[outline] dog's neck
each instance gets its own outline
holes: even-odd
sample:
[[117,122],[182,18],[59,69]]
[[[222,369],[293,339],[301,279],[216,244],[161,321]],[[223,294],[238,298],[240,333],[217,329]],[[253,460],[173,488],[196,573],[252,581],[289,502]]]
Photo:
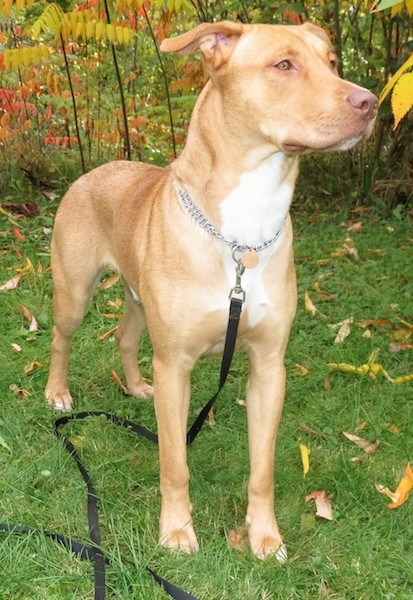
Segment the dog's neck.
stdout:
[[[185,187],[194,201],[210,221],[226,238],[235,239],[247,246],[257,246],[272,238],[283,225],[290,207],[296,178],[298,173],[298,158],[284,154],[262,136],[246,136],[244,131],[234,129],[222,109],[220,96],[209,82],[201,94],[195,107],[185,148],[173,166],[177,178]],[[211,138],[211,131],[217,132]],[[208,103],[208,111],[203,105]]]

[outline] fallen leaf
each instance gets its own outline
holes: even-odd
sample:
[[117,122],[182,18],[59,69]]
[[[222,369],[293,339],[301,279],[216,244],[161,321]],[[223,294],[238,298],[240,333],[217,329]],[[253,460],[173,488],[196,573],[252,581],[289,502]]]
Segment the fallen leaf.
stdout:
[[334,341],[334,344],[339,344],[343,343],[345,339],[349,336],[351,332],[351,328],[350,326],[353,322],[353,317],[349,317],[339,324],[340,326],[339,330],[336,337]]
[[327,366],[331,368],[337,369],[345,373],[356,373],[362,375],[369,375],[372,379],[376,380],[376,374],[382,373],[388,381],[394,384],[398,384],[407,382],[413,380],[413,373],[395,378],[392,378],[383,367],[383,366],[375,361],[379,352],[376,348],[371,354],[368,359],[367,363],[357,366],[346,363],[328,363]]
[[381,426],[384,429],[386,429],[392,433],[396,434],[400,434],[400,429],[396,424],[392,423],[382,423]]
[[24,216],[29,217],[39,214],[39,210],[37,204],[32,201],[21,203],[4,203],[3,205],[8,211],[12,212],[17,213]]
[[297,363],[296,362],[294,366],[300,371],[300,372],[302,376],[306,376],[308,375],[310,371],[308,369],[301,365]]
[[311,451],[308,447],[302,444],[299,444],[299,446],[301,457],[303,467],[303,471],[304,477],[306,476],[309,470],[310,466],[309,456]]
[[99,335],[97,338],[98,341],[101,341],[105,339],[114,333],[117,329],[119,325],[116,325],[116,326],[105,332]]
[[399,499],[395,492],[392,492],[389,488],[384,486],[380,484],[375,484],[375,487],[378,492],[388,497],[393,501],[391,502],[395,502]]
[[410,349],[413,349],[413,345],[412,343],[392,342],[389,345],[389,351],[394,353],[397,352]]
[[27,375],[32,373],[35,369],[40,368],[45,366],[45,363],[44,363],[37,361],[32,361],[24,370],[24,374]]
[[208,423],[211,428],[212,428],[216,425],[214,409],[212,407],[208,414]]
[[82,447],[84,444],[86,437],[81,435],[77,435],[70,439],[70,440],[72,444],[76,447]]
[[11,346],[13,350],[17,352],[21,352],[22,351],[22,347],[16,343],[11,343]]
[[35,271],[34,267],[30,259],[26,257],[26,264],[24,267],[16,269],[17,273],[22,274],[20,275],[33,274],[35,273]]
[[14,276],[14,277],[4,284],[0,286],[0,292],[13,290],[16,289],[23,274],[19,274]]
[[119,376],[116,372],[116,371],[112,369],[111,372],[111,376],[118,385],[122,390],[125,395],[128,395],[128,391],[127,387],[123,384]]
[[11,384],[9,387],[10,390],[20,398],[22,398],[30,396],[31,394],[29,391],[22,388],[21,388],[15,384]]
[[120,275],[114,275],[110,277],[102,282],[101,286],[100,286],[102,290],[106,290],[110,288],[117,283],[120,279]]
[[361,231],[363,224],[362,226],[362,222],[356,222],[345,229],[349,232],[355,232],[357,233]]
[[395,492],[391,492],[388,487],[378,484],[375,485],[376,489],[381,493],[387,495],[391,499],[391,503],[388,505],[391,510],[400,506],[407,501],[410,492],[413,488],[413,471],[409,462],[406,466],[404,475],[399,484]]
[[25,237],[23,233],[16,227],[18,226],[13,226],[13,233],[16,238],[21,241],[24,241]]
[[244,552],[249,551],[248,530],[246,526],[239,526],[230,531],[228,535],[228,541],[232,549]]
[[238,404],[236,405],[243,407],[244,409],[247,405],[246,401],[243,399],[236,398],[235,401]]
[[325,491],[314,491],[306,496],[305,501],[306,502],[313,499],[315,500],[316,508],[316,516],[328,520],[333,520],[332,509],[331,504],[329,500]]
[[362,320],[357,322],[356,325],[364,329],[368,327],[368,326],[381,327],[387,325],[389,325],[389,321],[385,319],[364,319]]
[[332,257],[351,256],[354,260],[358,260],[359,258],[358,250],[354,247],[350,246],[346,243],[344,243],[342,247],[333,252],[330,253]]
[[411,467],[410,463],[408,463],[405,470],[405,473],[396,490],[395,493],[397,496],[396,500],[389,504],[389,508],[393,509],[399,506],[404,503],[408,499],[409,493],[413,488],[413,471]]
[[342,431],[341,434],[354,443],[360,448],[370,455],[376,451],[380,444],[380,439],[373,443],[367,440],[356,435],[354,435],[344,431]]
[[325,434],[321,432],[311,428],[304,423],[299,423],[299,429],[307,433],[314,435],[319,435],[324,436]]
[[123,302],[121,298],[117,297],[116,300],[108,300],[107,305],[108,303],[108,306],[115,308],[119,310],[122,307],[123,303]]
[[305,298],[304,300],[305,304],[305,308],[307,312],[314,316],[317,314],[318,310],[313,303],[311,299],[307,290],[305,292]]
[[23,305],[20,305],[19,308],[25,317],[29,322],[29,330],[30,332],[37,331],[39,329],[37,321],[33,314],[32,314],[28,308]]

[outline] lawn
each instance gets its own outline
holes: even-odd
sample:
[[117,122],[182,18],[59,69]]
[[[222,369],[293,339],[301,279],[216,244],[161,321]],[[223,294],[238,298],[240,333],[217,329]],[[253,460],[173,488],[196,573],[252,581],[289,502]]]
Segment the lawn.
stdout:
[[[345,600],[413,600],[413,496],[395,510],[388,507],[390,499],[376,491],[376,483],[395,491],[413,454],[413,380],[399,379],[413,372],[412,248],[413,244],[412,215],[398,213],[383,220],[372,211],[341,212],[326,206],[323,213],[293,208],[299,296],[299,307],[286,359],[288,382],[285,408],[278,440],[276,471],[276,513],[290,555],[284,567],[273,561],[259,562],[243,543],[232,549],[227,536],[244,522],[248,473],[248,455],[244,399],[247,365],[243,354],[236,355],[228,381],[215,407],[215,424],[206,424],[189,451],[192,502],[201,552],[193,556],[170,553],[157,546],[157,524],[159,504],[157,447],[100,418],[88,419],[65,428],[92,475],[100,499],[102,546],[112,561],[107,571],[107,598],[159,599],[168,597],[146,572],[146,565],[201,600],[314,600],[327,598]],[[40,213],[23,218],[3,205],[0,216],[0,286],[20,274],[17,288],[0,293],[0,408],[0,521],[58,532],[87,542],[86,496],[84,485],[74,463],[52,433],[56,414],[45,407],[43,391],[46,382],[52,322],[49,247],[53,217],[58,201],[29,192],[23,199],[37,201]],[[111,330],[120,321],[122,292],[120,284],[111,280],[99,290],[74,344],[70,374],[71,387],[77,410],[105,410],[156,429],[152,401],[124,397],[110,370],[123,375]],[[62,600],[93,598],[93,567],[40,534],[19,535],[0,532],[0,598]],[[219,357],[203,359],[194,371],[192,417],[217,388]],[[332,505],[333,520],[315,518],[314,501],[304,502],[307,494],[323,489]],[[379,445],[371,455],[342,435],[343,430]],[[145,338],[140,363],[146,377],[151,378],[150,344]],[[310,469],[304,477],[299,444],[309,448]],[[343,363],[357,368],[369,362],[378,366],[344,372],[333,366]],[[6,203],[23,201],[16,195],[1,199]],[[38,328],[29,325],[31,314],[37,319]],[[335,342],[341,327],[342,340]]]

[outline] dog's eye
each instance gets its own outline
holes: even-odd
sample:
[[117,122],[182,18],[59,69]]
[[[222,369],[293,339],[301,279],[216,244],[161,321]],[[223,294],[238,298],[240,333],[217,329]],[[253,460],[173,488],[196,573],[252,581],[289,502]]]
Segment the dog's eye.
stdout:
[[275,65],[276,68],[282,71],[287,71],[292,69],[292,65],[290,61],[288,60],[283,60],[281,61]]
[[334,59],[332,59],[331,58],[330,63],[332,70],[336,71],[337,69],[337,61]]

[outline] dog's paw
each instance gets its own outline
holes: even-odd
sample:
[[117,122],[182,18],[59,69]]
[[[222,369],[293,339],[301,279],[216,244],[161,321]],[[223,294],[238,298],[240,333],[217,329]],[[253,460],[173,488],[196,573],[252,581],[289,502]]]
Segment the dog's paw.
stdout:
[[70,412],[73,408],[73,401],[71,396],[69,390],[65,390],[61,392],[53,392],[50,390],[46,389],[45,394],[46,399],[49,406],[54,409],[64,412]]
[[287,561],[288,557],[286,548],[282,541],[277,543],[273,538],[269,538],[265,537],[263,542],[258,545],[257,549],[251,548],[258,559],[263,560],[274,558],[281,564],[283,564]]
[[182,551],[188,554],[193,554],[199,551],[199,547],[195,533],[191,525],[187,525],[181,529],[175,529],[164,535],[160,534],[160,545],[165,548],[172,550],[177,550]]
[[277,527],[276,522],[266,521],[260,523],[259,527],[257,523],[254,524],[247,516],[247,523],[248,535],[251,549],[255,556],[261,560],[275,558],[281,565],[287,561],[287,551]]
[[132,396],[139,398],[152,398],[154,395],[154,388],[150,385],[145,382],[140,382],[140,383],[129,385],[125,388],[125,394]]

